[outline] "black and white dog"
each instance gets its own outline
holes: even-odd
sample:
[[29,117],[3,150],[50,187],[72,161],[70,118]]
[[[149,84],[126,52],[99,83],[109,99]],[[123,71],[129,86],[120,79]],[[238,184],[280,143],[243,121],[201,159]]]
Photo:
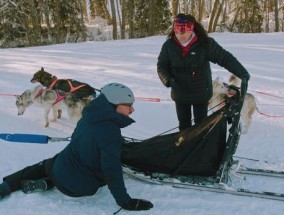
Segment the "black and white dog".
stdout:
[[39,83],[47,88],[56,90],[57,89],[68,93],[72,93],[80,97],[90,101],[91,100],[96,97],[96,89],[92,87],[86,83],[80,82],[76,80],[72,79],[60,79],[44,70],[43,66],[41,69],[34,74],[32,79],[31,80],[32,83]]

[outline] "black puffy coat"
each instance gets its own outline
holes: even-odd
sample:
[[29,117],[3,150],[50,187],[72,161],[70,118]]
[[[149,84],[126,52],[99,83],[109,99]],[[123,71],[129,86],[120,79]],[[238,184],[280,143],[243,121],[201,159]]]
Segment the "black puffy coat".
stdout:
[[208,44],[202,45],[198,40],[191,45],[189,51],[185,57],[182,56],[182,52],[180,47],[174,39],[175,38],[169,38],[163,45],[158,58],[157,69],[158,74],[163,84],[167,87],[171,87],[171,96],[174,101],[189,104],[200,104],[209,101],[212,95],[212,77],[211,73],[210,62],[216,63],[238,77],[241,78],[245,77],[249,80],[249,75],[247,71],[237,59],[232,54],[225,50],[212,38],[208,37]]

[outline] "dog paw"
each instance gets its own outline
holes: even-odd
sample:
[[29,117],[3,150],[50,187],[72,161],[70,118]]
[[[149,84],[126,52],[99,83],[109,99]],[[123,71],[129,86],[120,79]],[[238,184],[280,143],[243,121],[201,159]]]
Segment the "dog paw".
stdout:
[[49,123],[47,122],[44,127],[49,127]]

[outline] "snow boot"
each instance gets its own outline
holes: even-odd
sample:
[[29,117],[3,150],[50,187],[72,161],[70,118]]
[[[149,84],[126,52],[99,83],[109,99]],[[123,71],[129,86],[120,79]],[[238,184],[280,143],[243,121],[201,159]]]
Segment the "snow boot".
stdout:
[[22,180],[21,183],[21,189],[24,193],[29,194],[27,193],[37,192],[41,192],[47,190],[48,186],[47,187],[47,182],[45,180],[41,179],[37,180]]
[[5,181],[1,184],[0,185],[0,199],[1,199],[8,195],[12,192],[10,187]]

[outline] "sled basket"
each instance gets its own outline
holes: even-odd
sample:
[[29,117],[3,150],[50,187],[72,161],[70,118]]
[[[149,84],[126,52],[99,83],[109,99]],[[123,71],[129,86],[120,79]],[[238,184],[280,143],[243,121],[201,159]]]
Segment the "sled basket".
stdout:
[[122,149],[122,163],[127,166],[134,169],[148,174],[155,173],[163,173],[172,176],[180,175],[189,176],[195,175],[198,176],[218,176],[220,179],[230,165],[232,157],[235,152],[238,143],[240,132],[239,120],[240,116],[239,111],[239,93],[236,89],[236,94],[225,99],[226,105],[222,108],[209,116],[201,122],[192,127],[179,132],[168,134],[158,136],[140,141],[138,140],[125,140]]

